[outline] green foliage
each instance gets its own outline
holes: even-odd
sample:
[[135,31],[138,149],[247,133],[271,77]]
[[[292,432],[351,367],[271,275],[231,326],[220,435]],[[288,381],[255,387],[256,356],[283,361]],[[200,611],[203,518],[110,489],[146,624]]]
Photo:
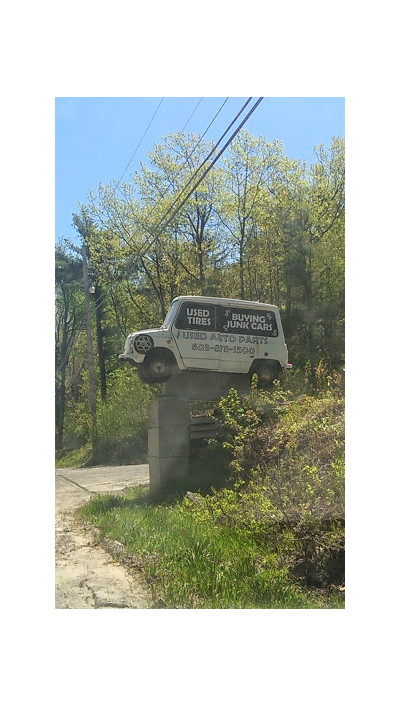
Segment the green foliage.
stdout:
[[77,343],[81,318],[83,314],[83,304],[82,269],[80,261],[64,241],[56,245],[55,260],[55,390],[55,414],[56,450],[62,449],[64,444],[64,425],[66,412],[68,367],[72,357],[72,352]]
[[261,425],[267,420],[271,422],[279,418],[283,411],[283,405],[288,404],[293,394],[290,390],[284,391],[277,381],[272,392],[258,390],[256,386],[256,375],[251,386],[251,395],[241,397],[236,389],[232,388],[226,398],[222,398],[219,403],[219,409],[223,419],[221,434],[223,438],[223,447],[231,452],[232,456],[231,466],[234,472],[237,481],[253,473],[254,468],[243,469],[239,460],[247,445],[256,434]]
[[204,498],[202,504],[185,501],[199,520],[205,515],[218,525],[238,528],[247,533],[268,550],[277,552],[286,566],[310,585],[327,587],[332,583],[341,583],[344,578],[344,400],[339,391],[328,380],[326,393],[317,398],[305,395],[291,399],[290,391],[281,390],[279,384],[273,392],[257,392],[253,389],[251,395],[242,399],[234,389],[220,404],[228,434],[226,445],[230,449],[233,474],[232,485]]
[[[109,395],[104,403],[98,394],[97,405],[97,418],[98,456],[97,462],[106,463],[139,463],[147,461],[147,437],[149,404],[157,390],[143,385],[140,381],[135,370],[131,367],[123,366],[108,374]],[[91,427],[91,419],[86,397],[84,393],[83,399],[72,408],[66,420],[66,433],[67,439],[75,440],[75,444],[85,446],[90,439]],[[87,375],[84,374],[83,393],[87,387]],[[86,462],[89,463],[93,460],[89,457]]]
[[[91,239],[91,255],[102,284],[112,289],[113,309],[122,331],[137,321],[159,323],[164,317],[171,298],[182,293],[227,296],[268,301],[281,307],[292,362],[301,367],[309,360],[313,369],[318,359],[324,357],[329,367],[337,368],[343,364],[344,339],[344,141],[333,137],[330,149],[321,146],[315,150],[315,163],[309,166],[285,156],[282,145],[277,141],[270,143],[243,130],[232,143],[223,159],[206,177],[199,187],[158,237],[152,237],[159,223],[184,185],[195,172],[211,145],[202,144],[201,149],[196,135],[170,135],[148,155],[148,162],[129,184],[101,186],[97,195],[91,194],[83,216],[93,224]],[[146,258],[137,255],[146,249]]]
[[56,450],[55,461],[56,468],[61,468],[82,467],[91,465],[93,462],[93,451],[90,443],[85,445],[81,445],[76,448],[71,448],[67,447],[62,450]]
[[242,399],[236,389],[231,388],[226,398],[220,399],[219,408],[224,418],[224,437],[223,448],[234,450],[238,445],[243,446],[248,438],[252,436],[254,429],[260,424],[260,419],[251,406],[246,398]]
[[[279,142],[268,143],[243,131],[163,231],[157,226],[211,148],[193,135],[170,135],[157,145],[131,183],[101,185],[73,221],[89,249],[90,277],[97,282],[92,321],[97,357],[97,376],[104,390],[97,400],[97,463],[141,462],[146,458],[149,401],[158,388],[142,386],[133,368],[117,368],[117,358],[128,332],[160,325],[173,298],[180,294],[199,294],[267,301],[280,307],[293,370],[268,392],[258,391],[254,380],[250,394],[242,399],[233,388],[219,405],[223,422],[223,449],[218,439],[197,453],[190,482],[196,484],[201,464],[205,466],[198,487],[206,494],[168,506],[151,504],[141,489],[126,498],[95,498],[85,512],[102,527],[103,534],[119,540],[142,561],[146,574],[167,607],[340,607],[334,598],[314,601],[307,586],[324,590],[343,581],[344,529],[344,414],[343,391],[344,335],[344,140],[334,137],[329,148],[318,146],[312,166],[287,158]],[[58,463],[93,463],[91,440],[81,263],[65,242],[56,248],[56,433]],[[204,491],[211,475],[215,479],[214,491]]]
[[[342,370],[344,362],[344,139],[332,138],[330,147],[318,146],[313,165],[287,158],[279,141],[269,143],[242,130],[219,162],[161,232],[158,226],[186,182],[193,176],[212,145],[200,142],[197,135],[167,135],[129,183],[101,185],[74,217],[75,226],[89,249],[90,280],[96,283],[92,322],[98,370],[104,401],[107,393],[112,399],[116,361],[128,332],[160,325],[173,298],[180,294],[199,294],[267,301],[280,307],[293,370],[290,376],[293,391],[336,393],[335,371]],[[86,443],[88,422],[85,395],[86,343],[81,262],[65,243],[56,249],[56,281],[57,445],[60,450]],[[114,453],[110,429],[120,427],[110,405],[98,411],[104,455],[111,458]],[[245,436],[257,425],[250,408],[230,419],[227,442],[231,443],[229,434],[240,433]]]
[[115,463],[127,463],[142,462],[147,460],[147,447],[148,415],[150,401],[154,395],[154,390],[144,385],[139,381],[136,371],[126,366],[109,373],[108,379],[110,387],[110,392],[106,401],[98,405],[97,428],[99,443],[98,451],[101,457]]
[[[225,463],[231,463],[231,475],[217,488],[161,498],[150,497],[145,488],[133,489],[121,497],[95,497],[83,511],[84,517],[101,528],[101,537],[116,540],[123,545],[122,553],[141,566],[153,589],[155,599],[165,608],[343,608],[344,556],[344,402],[341,392],[332,393],[332,388],[318,395],[296,395],[278,385],[270,392],[253,390],[242,399],[233,388],[221,402],[226,434]],[[195,457],[208,469],[225,460],[215,442]]]
[[[280,563],[279,558],[273,552],[261,553],[251,536],[233,527],[222,526],[203,513],[198,517],[186,504],[152,505],[143,488],[134,488],[124,496],[109,496],[93,498],[87,506],[80,511],[82,516],[99,527],[102,539],[116,540],[123,545],[122,552],[125,557],[130,557],[133,564],[141,567],[152,589],[155,603],[158,607],[177,608],[318,608],[330,607],[329,602],[318,597],[313,597],[309,591],[296,587],[291,580],[288,569]],[[107,545],[112,551],[113,543]]]

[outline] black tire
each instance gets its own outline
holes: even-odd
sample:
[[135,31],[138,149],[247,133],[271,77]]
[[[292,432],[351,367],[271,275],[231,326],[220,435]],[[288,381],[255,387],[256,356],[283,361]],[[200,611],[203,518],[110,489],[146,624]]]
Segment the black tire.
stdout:
[[251,374],[257,374],[258,378],[258,389],[270,389],[273,385],[274,381],[278,379],[280,375],[281,369],[280,365],[275,362],[269,361],[265,361],[267,362],[262,362],[255,366]]
[[138,375],[141,382],[144,383],[148,383],[152,381],[150,381],[148,373],[144,364],[139,364],[137,370]]
[[159,383],[167,381],[174,373],[176,366],[175,362],[167,355],[161,352],[157,352],[152,354],[149,358],[145,360],[143,373],[147,378],[146,382],[155,383]]

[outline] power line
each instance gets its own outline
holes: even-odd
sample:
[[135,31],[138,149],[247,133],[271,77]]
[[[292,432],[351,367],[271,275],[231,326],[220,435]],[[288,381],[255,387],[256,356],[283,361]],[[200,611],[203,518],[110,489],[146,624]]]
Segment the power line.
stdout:
[[[233,120],[210,152],[200,166],[195,172],[183,189],[180,195],[175,199],[166,212],[157,226],[156,229],[160,227],[163,221],[167,216],[175,205],[193,179],[211,156],[221,141],[226,134],[239,117],[248,104],[251,99],[250,97],[244,104]],[[186,158],[183,164],[176,174],[176,178],[181,173],[187,162],[189,165],[189,160],[192,155],[212,125],[227,102],[229,98],[225,98],[225,99],[192,150]],[[186,127],[199,105],[201,101],[199,101],[189,118],[186,122],[184,127]],[[149,218],[157,207],[158,203],[156,203],[145,218],[149,219]],[[142,222],[142,226],[152,235],[152,231]],[[163,199],[168,192],[168,189],[162,194],[161,199]],[[118,181],[117,188],[121,180]],[[139,222],[142,219],[138,218]]]
[[195,108],[188,119],[181,131],[182,132],[185,130],[188,124],[197,110],[199,106],[203,100],[203,98],[200,98]]
[[[163,222],[168,214],[179,200],[182,195],[198,172],[203,167],[229,130],[239,117],[248,104],[251,98],[249,98],[235,117],[204,161],[196,171],[184,188],[181,193],[173,203],[156,227],[156,231],[162,227],[165,229],[172,221],[176,214],[205,177],[212,167],[220,157],[230,143],[246,122],[262,100],[260,97],[240,125],[229,139],[213,161],[189,193],[178,206],[166,224]],[[154,240],[158,238],[159,233],[156,232],[152,240],[143,252],[138,256],[142,257],[148,250]]]
[[[253,99],[250,97],[245,102],[239,111],[219,139],[202,163],[191,177],[181,192],[173,202],[161,219],[155,229],[155,234],[141,253],[135,252],[134,258],[141,258],[146,254],[153,243],[161,235],[157,231],[168,226],[177,213],[204,178],[229,144],[262,100],[261,97],[255,104],[239,127],[225,145],[221,151],[188,194],[174,212],[166,224],[164,222],[165,219],[180,199],[192,181],[210,158],[226,135],[238,119],[249,103]],[[153,234],[147,227],[146,229],[151,235]],[[154,212],[154,206],[150,213]],[[131,248],[133,247],[128,243]]]
[[[166,229],[175,216],[186,202],[191,195],[200,184],[244,125],[264,98],[260,97],[256,102],[231,136],[230,136],[225,144],[181,203],[177,207],[166,223],[163,222],[168,214],[183,195],[189,185],[196,175],[205,164],[214,152],[224,137],[237,120],[248,104],[252,99],[250,98],[245,102],[241,109],[230,124],[216,144],[185,186],[181,193],[173,203],[156,227],[156,231],[161,228]],[[156,233],[143,251],[136,254],[134,258],[142,258],[147,252],[160,233]],[[99,308],[105,302],[105,292],[100,298],[96,304],[95,309]],[[153,119],[163,99],[162,98],[153,116]],[[144,134],[146,133],[148,128],[151,124],[151,120]],[[221,110],[227,99],[226,100],[218,112]],[[215,116],[212,122],[215,120]],[[133,159],[133,155],[130,161]]]
[[[122,179],[134,158],[143,140],[161,105],[164,99],[163,97],[159,103],[143,134],[135,150],[124,171],[117,183],[117,189]],[[196,106],[189,117],[181,131],[182,133],[189,123],[199,106],[203,99],[201,97]]]
[[[184,199],[182,203],[180,204],[166,224],[163,224],[164,230],[171,222],[180,209],[188,199],[218,160],[240,130],[247,121],[263,99],[261,96],[257,101],[246,116],[242,122],[225,144],[198,181]],[[185,191],[190,182],[192,181],[193,177],[186,186],[183,191]],[[163,221],[157,226],[160,227]],[[209,156],[211,155],[214,150],[213,149]],[[238,115],[242,112],[243,108]],[[221,141],[221,138],[217,144]],[[197,170],[196,174],[200,170]],[[223,134],[225,135],[227,131]]]
[[189,159],[206,134],[223,108],[227,102],[229,98],[225,98],[225,99],[215,115],[203,133],[192,151],[189,155]]
[[136,154],[143,140],[159,109],[164,99],[162,97],[146,128],[138,144],[137,145],[135,150],[125,169],[118,182],[117,187],[118,189],[118,186],[130,165]]
[[[228,146],[264,98],[259,98],[239,126],[228,140],[216,157],[209,166],[195,185],[175,210],[171,217],[165,225],[164,221],[165,219],[186,190],[194,178],[210,158],[228,132],[238,119],[252,99],[250,96],[245,102],[239,111],[221,136],[216,144],[204,160],[198,169],[194,173],[181,192],[161,219],[155,229],[156,232],[152,239],[143,251],[135,254],[135,257],[143,257],[147,252],[153,243],[158,237],[160,233],[157,232],[161,227],[165,229],[171,222],[177,213],[205,177],[210,170],[218,160]],[[226,99],[213,119],[205,132],[207,131],[228,99]],[[151,212],[154,212],[154,206]]]
[[135,254],[133,260],[144,257],[155,240],[157,240],[160,234],[159,229],[166,229],[180,209],[199,185],[241,129],[264,98],[260,97],[256,102],[235,131],[227,141],[223,147],[184,199],[177,207],[168,221],[164,223],[165,219],[172,209],[182,196],[193,179],[215,151],[217,147],[248,105],[252,98],[248,98],[240,110],[230,124],[226,129],[216,144],[182,190],[181,194],[177,197],[159,222],[155,229],[155,233],[143,251]]
[[[161,227],[163,221],[168,215],[193,180],[213,154],[225,136],[229,131],[234,124],[238,119],[252,98],[248,98],[240,110],[236,115],[217,142],[199,167],[198,167],[182,190],[181,194],[176,198],[167,211],[164,215],[157,227]],[[193,193],[193,189],[192,191],[189,193]],[[185,199],[184,203],[188,199]]]
[[[184,168],[186,163],[189,164],[189,160],[195,151],[198,146],[202,141],[204,137],[215,121],[221,111],[227,102],[229,98],[225,98],[225,99],[216,113],[199,139],[195,145],[192,150],[186,158],[183,164],[174,177],[177,178]],[[158,204],[156,203],[147,215],[146,218],[148,219],[152,214],[156,208]],[[168,192],[168,189],[162,194],[161,199],[163,199]],[[170,209],[165,213],[163,219],[169,213]],[[175,200],[170,208],[177,202]],[[190,119],[190,117],[185,126],[186,127]],[[209,159],[209,154],[208,156],[206,159]],[[193,115],[195,111],[191,114]]]

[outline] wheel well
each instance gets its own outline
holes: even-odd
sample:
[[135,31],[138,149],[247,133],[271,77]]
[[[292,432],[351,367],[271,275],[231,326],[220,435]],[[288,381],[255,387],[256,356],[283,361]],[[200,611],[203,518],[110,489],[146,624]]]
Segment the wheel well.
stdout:
[[281,372],[282,368],[278,360],[269,359],[263,360],[259,359],[252,362],[249,372],[251,376],[256,373],[260,368],[269,367],[275,370],[279,373]]
[[176,360],[175,356],[172,351],[166,348],[160,347],[156,347],[158,348],[153,348],[146,354],[145,358],[144,363],[150,363],[154,358],[161,357],[170,362],[176,364]]

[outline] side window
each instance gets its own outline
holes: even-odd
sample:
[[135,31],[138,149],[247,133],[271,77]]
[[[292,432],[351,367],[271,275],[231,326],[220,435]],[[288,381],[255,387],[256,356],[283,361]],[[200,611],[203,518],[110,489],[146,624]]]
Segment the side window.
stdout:
[[217,330],[222,333],[231,333],[246,334],[255,336],[278,337],[278,327],[274,312],[270,311],[264,311],[257,309],[250,309],[220,306],[217,324]]
[[175,322],[175,327],[179,329],[190,330],[195,330],[214,331],[215,329],[216,311],[216,305],[208,304],[192,301],[190,302],[183,302]]

